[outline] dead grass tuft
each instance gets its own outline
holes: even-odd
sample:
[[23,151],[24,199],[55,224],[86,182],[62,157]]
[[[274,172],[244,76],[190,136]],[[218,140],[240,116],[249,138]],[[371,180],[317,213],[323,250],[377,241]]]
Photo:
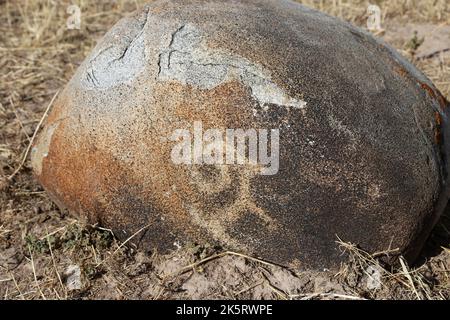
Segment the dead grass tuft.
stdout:
[[[438,300],[449,299],[450,289],[448,281],[449,271],[446,266],[442,265],[440,257],[433,259],[427,264],[414,268],[410,268],[406,263],[402,256],[399,260],[399,265],[395,267],[387,268],[384,262],[386,258],[391,258],[392,254],[396,254],[397,250],[388,250],[371,255],[357,247],[356,245],[339,240],[338,242],[342,249],[349,255],[349,259],[348,263],[343,264],[340,271],[335,275],[340,281],[346,283],[354,292],[360,296],[372,299],[396,299],[400,300],[404,299],[419,300],[429,299]],[[439,276],[435,273],[441,273]]]

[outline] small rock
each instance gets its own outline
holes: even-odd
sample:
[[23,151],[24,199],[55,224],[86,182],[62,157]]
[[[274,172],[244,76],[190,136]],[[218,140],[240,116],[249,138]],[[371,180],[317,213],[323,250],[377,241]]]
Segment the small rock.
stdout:
[[368,290],[377,290],[381,288],[382,284],[382,275],[383,271],[379,266],[375,265],[371,265],[365,270],[365,274],[366,286]]
[[77,265],[71,265],[65,270],[64,274],[66,281],[66,285],[69,291],[78,290],[82,289],[81,274],[81,270],[79,266]]

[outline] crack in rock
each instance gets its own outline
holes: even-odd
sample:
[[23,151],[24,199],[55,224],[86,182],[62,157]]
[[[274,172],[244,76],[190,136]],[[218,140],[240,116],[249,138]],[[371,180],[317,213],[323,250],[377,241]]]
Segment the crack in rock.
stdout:
[[96,55],[89,60],[86,75],[83,79],[83,84],[87,87],[93,89],[97,88],[102,89],[112,87],[132,79],[143,70],[143,67],[146,60],[144,39],[145,35],[144,30],[147,23],[149,14],[147,10],[143,15],[125,26],[123,31],[120,25],[115,31],[113,28],[111,36],[117,39],[117,43],[109,44],[106,48],[100,49]]
[[193,25],[185,25],[174,31],[168,48],[161,52],[159,56],[158,67],[159,65],[158,80],[163,81],[170,81],[175,80],[181,83],[198,87],[205,90],[209,90],[214,88],[221,84],[234,80],[238,80],[250,88],[254,99],[258,101],[261,106],[268,104],[273,104],[301,109],[306,108],[306,102],[289,97],[282,88],[270,80],[270,74],[260,66],[252,63],[244,58],[208,49],[202,42],[202,35]]

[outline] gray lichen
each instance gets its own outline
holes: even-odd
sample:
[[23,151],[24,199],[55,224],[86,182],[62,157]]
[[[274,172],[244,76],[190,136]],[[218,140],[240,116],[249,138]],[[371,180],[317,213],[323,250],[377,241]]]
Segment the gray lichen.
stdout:
[[234,80],[238,80],[250,88],[253,96],[259,103],[260,105],[273,104],[302,109],[306,107],[306,102],[289,97],[281,88],[270,79],[270,74],[260,66],[253,63],[244,58],[209,49],[202,43],[202,35],[198,29],[191,25],[184,25],[175,31],[172,35],[171,41],[167,49],[160,53],[159,58],[159,68],[158,79],[161,81],[168,81],[175,80],[182,83],[198,87],[205,90],[209,90],[223,83]]
[[146,60],[145,49],[145,28],[148,18],[148,11],[143,16],[129,24],[129,32],[124,34],[118,31],[115,36],[116,42],[99,49],[97,54],[90,59],[88,64],[83,83],[87,88],[94,89],[102,89],[109,88],[132,79],[142,71]]

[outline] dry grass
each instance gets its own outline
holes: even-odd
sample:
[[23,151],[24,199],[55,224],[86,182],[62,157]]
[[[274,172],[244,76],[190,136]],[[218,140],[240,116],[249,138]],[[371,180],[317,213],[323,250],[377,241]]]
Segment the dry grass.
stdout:
[[388,22],[393,20],[404,23],[409,21],[433,23],[438,24],[443,23],[450,24],[450,3],[446,0],[370,0],[304,0],[299,2],[341,18],[361,26],[365,25],[367,18],[367,7],[371,4],[376,4],[381,8],[382,18],[382,22]]
[[[207,298],[344,299],[450,299],[450,286],[449,217],[444,217],[433,234],[429,250],[433,251],[419,267],[411,268],[404,263],[393,269],[386,269],[381,259],[391,251],[372,256],[350,244],[341,242],[342,249],[349,254],[349,262],[344,264],[338,274],[296,273],[238,253],[217,251],[213,248],[193,247],[181,256],[162,257],[155,253],[151,256],[117,242],[109,230],[83,225],[55,207],[32,177],[26,156],[28,147],[52,98],[67,82],[96,42],[119,18],[141,6],[146,0],[87,1],[25,0],[0,0],[0,120],[0,296],[6,299],[35,299],[100,298],[128,299]],[[392,1],[370,1],[381,6],[383,27],[408,22],[450,25],[450,3],[446,0],[396,0]],[[363,27],[366,22],[368,1],[350,0],[306,0],[302,2]],[[413,62],[431,78],[444,95],[450,98],[450,54],[441,57]],[[81,30],[66,29],[67,6],[73,3],[79,5],[82,12]],[[66,270],[71,264],[82,268],[82,290],[68,291]],[[368,269],[381,273],[381,288],[372,289],[367,288]],[[398,47],[408,58],[414,59],[403,47]],[[22,169],[9,180],[17,168]]]
[[[374,290],[369,290],[361,284],[352,286],[352,289],[360,295],[372,299],[402,299],[421,300],[425,299],[442,300],[450,299],[449,284],[449,272],[448,265],[443,265],[436,261],[430,262],[419,267],[415,268],[408,267],[403,258],[400,258],[400,265],[394,268],[385,268],[383,262],[383,257],[389,257],[393,252],[390,250],[373,255],[368,254],[353,244],[338,241],[342,249],[349,254],[350,258],[348,263],[344,264],[341,269],[336,275],[339,281],[350,282],[354,281],[355,277],[359,277],[365,281],[370,281],[372,276],[367,270],[376,270],[380,276],[379,280],[380,287]],[[436,282],[440,282],[441,286],[436,286]],[[432,274],[437,271],[441,274]]]

